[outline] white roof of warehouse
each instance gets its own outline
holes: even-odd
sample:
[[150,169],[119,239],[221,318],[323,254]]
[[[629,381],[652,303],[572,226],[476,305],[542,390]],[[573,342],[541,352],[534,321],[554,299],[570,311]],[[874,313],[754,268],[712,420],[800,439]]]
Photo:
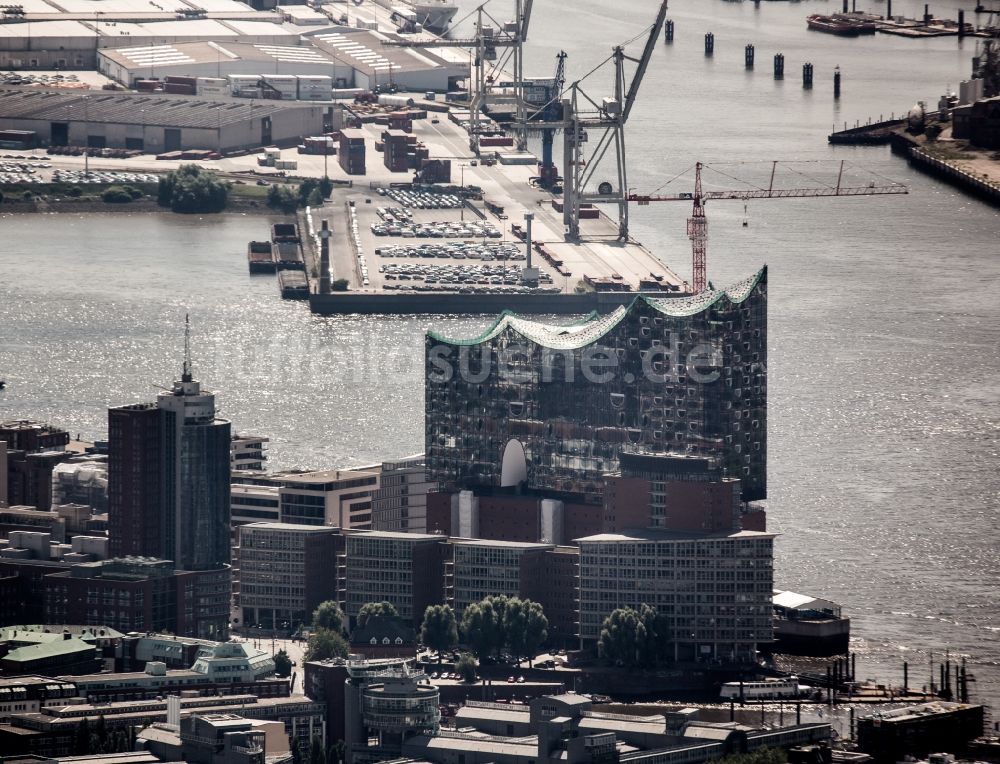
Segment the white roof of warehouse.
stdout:
[[829,600],[818,598],[789,591],[774,590],[773,605],[790,609],[799,609],[808,606],[812,609],[821,610],[830,609],[837,610],[840,606]]
[[[33,41],[43,38],[60,37],[95,37],[95,31],[89,26],[81,21],[62,20],[31,22],[31,37]],[[0,37],[17,38],[27,37],[27,30],[28,24],[0,24]]]

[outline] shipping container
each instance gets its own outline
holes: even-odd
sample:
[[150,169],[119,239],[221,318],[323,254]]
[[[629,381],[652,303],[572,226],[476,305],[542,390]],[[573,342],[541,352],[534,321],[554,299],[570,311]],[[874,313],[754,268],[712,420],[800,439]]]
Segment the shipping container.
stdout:
[[378,96],[378,103],[382,105],[394,107],[408,107],[413,106],[413,98],[405,96],[383,94]]

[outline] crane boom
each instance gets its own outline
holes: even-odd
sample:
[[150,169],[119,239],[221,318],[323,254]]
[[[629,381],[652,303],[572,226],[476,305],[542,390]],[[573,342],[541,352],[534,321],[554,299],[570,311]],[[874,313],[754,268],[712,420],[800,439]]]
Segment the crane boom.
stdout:
[[856,186],[841,186],[845,162],[841,161],[836,186],[832,187],[800,188],[773,188],[776,161],[772,167],[769,187],[765,189],[703,191],[701,175],[703,165],[699,161],[695,166],[695,189],[693,193],[682,193],[659,195],[628,194],[627,200],[645,206],[652,202],[675,201],[690,201],[694,204],[692,214],[687,221],[687,233],[692,245],[692,291],[697,294],[705,290],[707,283],[706,265],[707,219],[705,212],[705,203],[709,200],[738,200],[792,198],[807,198],[896,194],[908,194],[908,187],[899,184]]
[[656,18],[648,36],[645,47],[641,56],[637,61],[638,65],[631,82],[622,106],[622,122],[627,121],[629,114],[634,103],[653,51],[658,40],[664,23],[667,11],[667,0],[663,0]]

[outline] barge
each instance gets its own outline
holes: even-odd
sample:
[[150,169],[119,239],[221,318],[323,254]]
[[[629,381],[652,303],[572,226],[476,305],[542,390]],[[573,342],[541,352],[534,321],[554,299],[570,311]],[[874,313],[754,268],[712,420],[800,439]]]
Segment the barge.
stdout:
[[276,269],[271,242],[267,241],[249,241],[247,249],[247,259],[250,274],[261,273],[271,274],[275,273]]
[[812,30],[841,36],[852,37],[856,37],[861,34],[861,30],[860,26],[850,21],[839,19],[833,16],[828,16],[820,14],[814,14],[807,17],[807,26]]
[[774,643],[769,647],[772,652],[784,654],[823,657],[848,653],[850,631],[850,619],[842,616],[840,606],[834,602],[788,591],[775,590],[773,598],[774,622]]

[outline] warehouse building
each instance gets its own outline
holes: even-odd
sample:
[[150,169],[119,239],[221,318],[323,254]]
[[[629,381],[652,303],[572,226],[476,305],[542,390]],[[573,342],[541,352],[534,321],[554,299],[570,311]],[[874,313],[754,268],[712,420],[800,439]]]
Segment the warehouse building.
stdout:
[[217,42],[211,41],[184,42],[112,48],[99,51],[97,69],[106,76],[132,88],[137,80],[160,79],[171,76],[226,78],[239,75],[266,76],[328,75],[338,87],[353,87],[354,70],[349,64],[341,63],[331,56],[311,45],[233,42],[221,40]]
[[382,44],[399,36],[358,29],[324,26],[311,28],[304,36],[267,40],[251,33],[260,23],[226,21],[224,27],[244,33],[242,38],[201,36],[196,40],[190,37],[185,41],[168,39],[148,40],[140,44],[131,37],[124,44],[104,47],[97,54],[96,68],[106,76],[130,87],[142,79],[162,79],[167,76],[212,77],[218,78],[242,75],[328,76],[335,88],[370,88],[390,84],[401,90],[415,92],[451,90],[467,73],[468,63],[427,50],[387,47]]
[[162,16],[165,20],[152,20],[141,22],[109,21],[110,11],[91,12],[74,20],[73,14],[54,15],[51,20],[34,20],[30,22],[0,23],[0,67],[6,70],[57,69],[95,69],[97,65],[97,52],[104,49],[139,46],[155,46],[194,41],[241,42],[253,44],[295,45],[300,31],[295,27],[283,27],[274,14],[254,14],[249,8],[245,18],[201,18],[177,19],[176,13]]
[[52,90],[9,88],[0,90],[0,128],[35,131],[40,145],[84,145],[94,148],[125,148],[154,153],[191,149],[209,149],[223,152],[266,145],[294,145],[301,137],[318,134],[340,128],[340,110],[329,105],[221,98],[205,99],[168,95],[63,92]]

